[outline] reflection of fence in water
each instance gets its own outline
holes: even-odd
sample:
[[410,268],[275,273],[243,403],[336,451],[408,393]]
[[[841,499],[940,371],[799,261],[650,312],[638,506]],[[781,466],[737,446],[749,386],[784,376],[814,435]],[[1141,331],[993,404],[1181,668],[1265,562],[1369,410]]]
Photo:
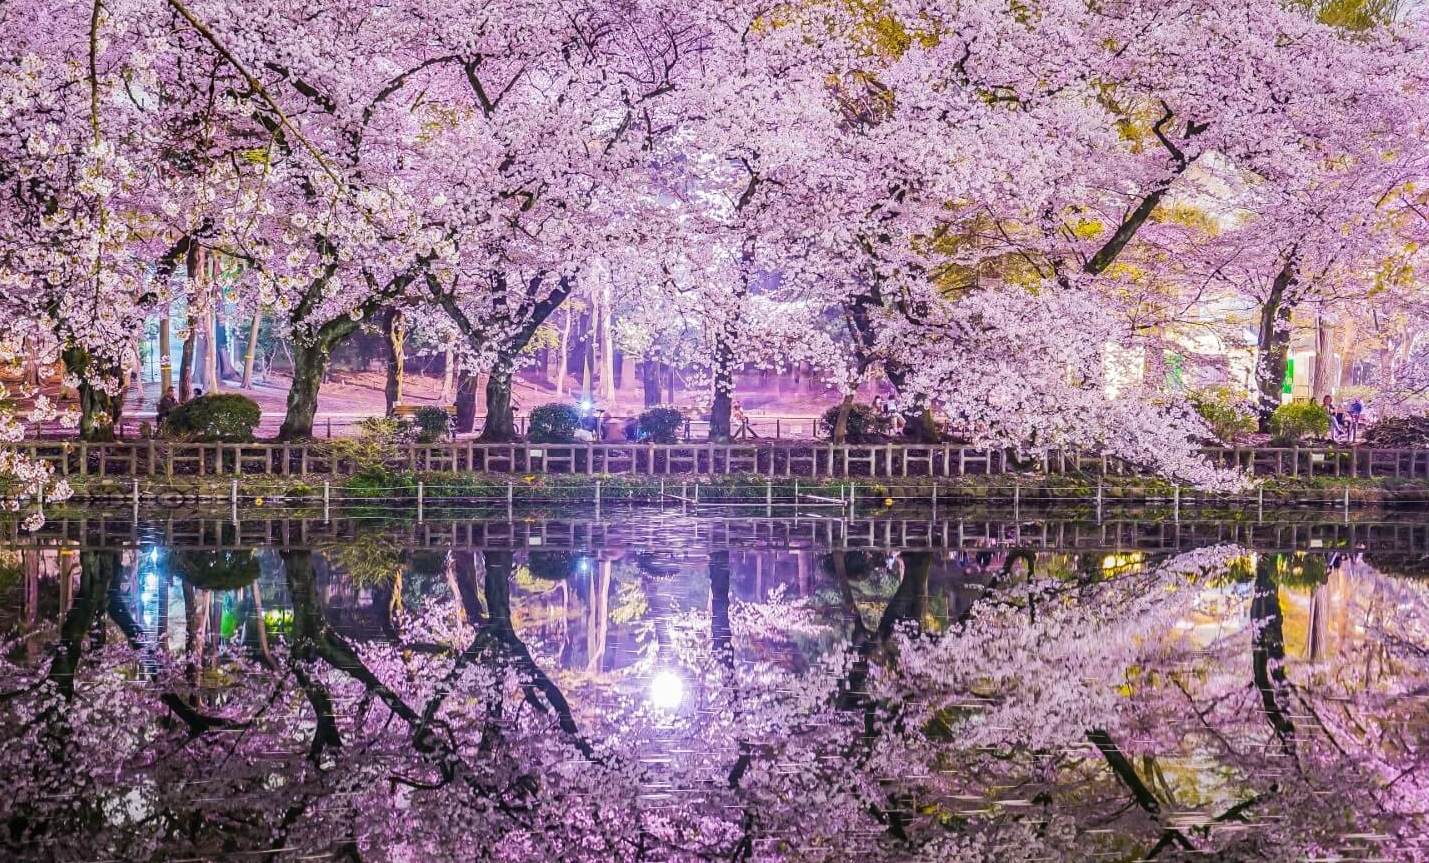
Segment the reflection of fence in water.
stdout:
[[[1137,475],[1135,464],[1101,454],[1063,450],[1043,450],[1022,461],[1010,452],[944,444],[903,444],[835,445],[830,443],[570,444],[455,442],[401,446],[387,466],[396,470],[552,474],[625,474],[659,476],[753,474],[774,477],[956,477],[1028,472],[1047,474]],[[357,469],[324,442],[228,444],[151,441],[132,442],[28,441],[7,446],[51,465],[63,476],[228,476],[349,475]],[[1240,467],[1258,476],[1429,478],[1429,449],[1323,448],[1266,448],[1206,448],[1205,455],[1217,465]]]
[[1267,552],[1368,550],[1429,556],[1429,521],[1270,521],[1259,523],[1214,520],[1114,517],[1099,523],[1073,519],[1001,520],[994,518],[929,520],[891,517],[841,519],[818,517],[789,518],[652,516],[639,518],[617,515],[610,517],[430,520],[419,524],[339,515],[327,519],[295,516],[250,518],[234,523],[228,516],[149,518],[137,522],[125,514],[53,519],[36,533],[24,533],[15,520],[7,521],[5,547],[130,548],[158,543],[173,549],[312,548],[349,542],[361,535],[377,533],[405,548],[439,550],[536,549],[624,549],[643,550],[751,548],[824,550],[828,549],[949,550],[1014,546],[1053,551],[1174,551],[1227,542]]

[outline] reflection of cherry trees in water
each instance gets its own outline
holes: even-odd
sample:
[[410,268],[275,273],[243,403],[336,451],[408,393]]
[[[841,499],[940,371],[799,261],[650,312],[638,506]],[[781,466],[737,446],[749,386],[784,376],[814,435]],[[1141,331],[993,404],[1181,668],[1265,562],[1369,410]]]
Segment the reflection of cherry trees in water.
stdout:
[[[778,588],[754,603],[737,600],[738,566],[727,550],[702,555],[696,591],[688,571],[648,553],[595,561],[537,559],[506,551],[460,552],[404,564],[423,595],[404,597],[401,583],[352,584],[313,551],[262,552],[224,566],[268,575],[227,595],[185,587],[183,616],[170,622],[165,590],[157,634],[137,604],[133,553],[84,551],[69,610],[46,632],[47,656],[4,666],[0,766],[7,859],[150,859],[269,852],[279,858],[328,853],[342,859],[653,860],[996,860],[1183,858],[1210,853],[1232,860],[1423,854],[1426,601],[1419,583],[1381,575],[1357,559],[1264,555],[1218,546],[1158,561],[995,552],[950,561],[928,552],[825,554],[813,589],[791,598]],[[628,661],[572,653],[577,602],[605,609],[597,638],[640,641]],[[377,621],[353,627],[333,605],[344,593],[365,592]],[[220,638],[218,602],[236,622]]]

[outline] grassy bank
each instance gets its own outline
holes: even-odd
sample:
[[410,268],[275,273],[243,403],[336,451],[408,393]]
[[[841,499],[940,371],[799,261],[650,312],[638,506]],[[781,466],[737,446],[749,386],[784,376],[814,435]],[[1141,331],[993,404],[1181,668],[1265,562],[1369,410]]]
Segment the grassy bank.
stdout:
[[309,476],[252,476],[230,477],[70,478],[77,502],[131,502],[136,494],[141,502],[175,505],[232,500],[285,504],[321,503],[325,496],[332,504],[413,504],[420,494],[425,503],[455,502],[500,505],[538,503],[594,503],[598,492],[602,503],[698,502],[702,504],[774,504],[813,503],[854,499],[856,507],[961,504],[1095,506],[1099,496],[1104,506],[1147,504],[1204,508],[1225,508],[1230,512],[1243,511],[1246,505],[1325,507],[1356,506],[1414,507],[1429,504],[1429,482],[1392,479],[1275,479],[1241,495],[1214,495],[1148,478],[1008,475],[990,477],[814,480],[741,474],[691,478],[620,475],[554,475],[388,472],[347,477]]

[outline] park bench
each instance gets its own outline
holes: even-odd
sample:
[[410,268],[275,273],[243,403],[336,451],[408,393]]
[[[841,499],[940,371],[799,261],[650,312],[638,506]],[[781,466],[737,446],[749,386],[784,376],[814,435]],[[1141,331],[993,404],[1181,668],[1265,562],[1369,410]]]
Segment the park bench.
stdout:
[[455,417],[457,410],[455,405],[430,405],[398,404],[393,407],[393,417],[400,419],[412,419],[418,411],[424,408],[434,407],[442,409],[450,416]]

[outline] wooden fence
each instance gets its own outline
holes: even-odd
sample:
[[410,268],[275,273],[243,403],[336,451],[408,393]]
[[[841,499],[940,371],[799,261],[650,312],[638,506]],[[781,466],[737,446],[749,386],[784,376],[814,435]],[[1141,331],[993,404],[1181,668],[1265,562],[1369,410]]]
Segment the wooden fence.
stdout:
[[603,520],[585,515],[570,518],[462,519],[374,524],[371,520],[349,517],[251,516],[235,524],[226,517],[176,516],[137,519],[124,513],[97,514],[48,520],[37,532],[21,529],[17,518],[0,518],[0,549],[132,549],[158,544],[170,550],[215,551],[261,548],[334,548],[375,533],[399,548],[444,551],[555,549],[597,552],[615,549],[658,551],[674,548],[804,549],[869,548],[909,550],[1015,547],[1070,551],[1173,551],[1221,543],[1246,545],[1261,551],[1317,551],[1336,554],[1364,547],[1378,554],[1429,555],[1429,523],[1412,521],[1234,521],[1194,518],[1176,522],[1160,517],[1121,515],[1100,522],[1039,517],[1030,521],[982,518],[916,519],[885,515],[848,519],[706,515],[698,519],[650,521],[619,516]]
[[[1137,466],[1105,455],[1059,450],[1045,451],[1024,459],[1004,450],[986,450],[948,444],[928,445],[900,444],[838,445],[825,443],[575,444],[455,442],[400,446],[385,463],[391,469],[428,472],[492,472],[530,474],[630,474],[650,476],[752,474],[767,476],[842,477],[954,477],[1029,472],[1102,476],[1138,474]],[[325,442],[232,444],[147,441],[112,443],[33,440],[5,447],[52,464],[59,475],[87,477],[348,475],[359,467],[340,447]],[[1217,465],[1240,467],[1257,476],[1429,478],[1429,449],[1350,448],[1213,448],[1204,452]]]

